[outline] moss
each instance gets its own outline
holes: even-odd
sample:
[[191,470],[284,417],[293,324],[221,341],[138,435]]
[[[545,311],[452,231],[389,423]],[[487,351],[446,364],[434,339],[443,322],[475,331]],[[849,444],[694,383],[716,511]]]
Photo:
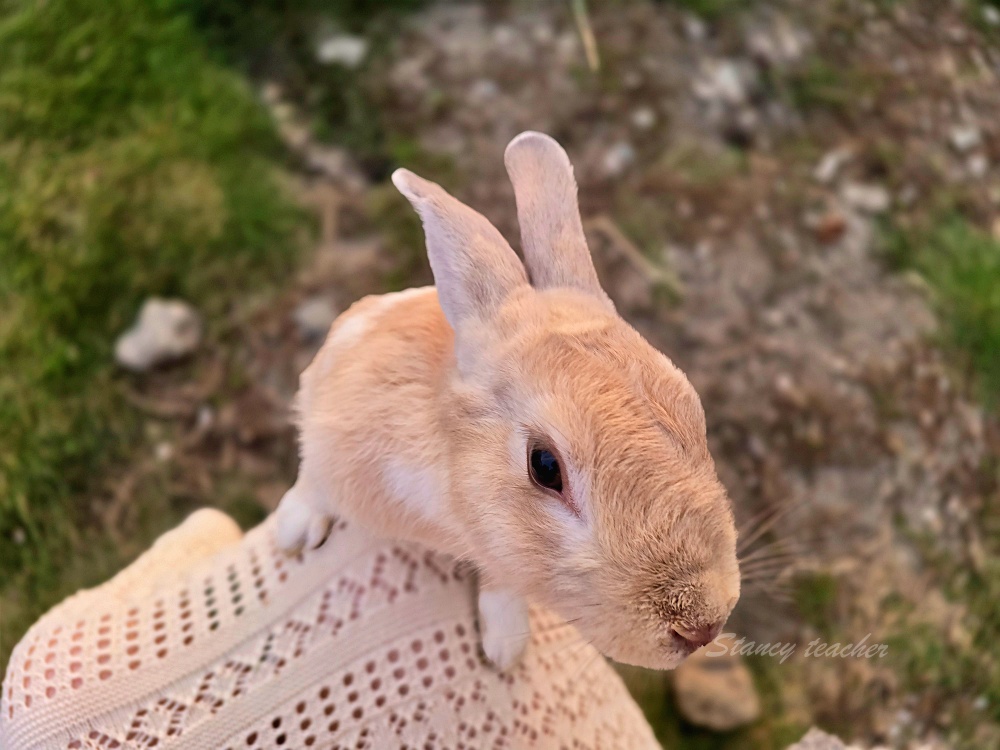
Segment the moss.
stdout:
[[942,315],[943,325],[941,333],[943,343],[967,363],[969,369],[977,375],[982,395],[986,402],[995,406],[1000,388],[1000,251],[1000,243],[957,215],[948,215],[925,226],[904,229],[883,227],[882,246],[886,259],[894,268],[914,270],[921,274],[933,292],[934,300]]
[[802,619],[825,637],[831,636],[831,629],[836,619],[836,607],[838,595],[838,587],[836,579],[826,573],[801,574],[795,580],[793,590],[793,600]]
[[753,0],[660,0],[665,4],[676,5],[709,20],[717,20],[735,12],[748,8]]
[[848,116],[855,112],[859,101],[876,99],[882,87],[882,82],[880,78],[860,67],[839,67],[818,56],[814,56],[789,74],[787,83],[789,95],[794,106],[802,111],[824,110],[843,116]]
[[99,580],[128,557],[125,546],[104,544],[89,531],[96,524],[90,511],[108,468],[128,460],[144,442],[141,419],[121,398],[123,378],[112,366],[112,341],[132,320],[144,296],[180,296],[193,302],[211,321],[221,318],[243,296],[271,286],[294,266],[302,217],[277,176],[283,155],[266,113],[243,81],[210,60],[197,33],[172,3],[116,0],[94,4],[80,0],[16,1],[0,5],[0,363],[0,574],[3,578],[4,647],[14,644],[21,624],[85,577]]

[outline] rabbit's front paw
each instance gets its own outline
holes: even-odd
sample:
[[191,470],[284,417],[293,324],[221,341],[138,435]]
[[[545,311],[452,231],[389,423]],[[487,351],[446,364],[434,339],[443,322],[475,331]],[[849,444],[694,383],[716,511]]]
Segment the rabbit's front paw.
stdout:
[[298,552],[303,549],[313,549],[322,545],[330,534],[333,519],[329,515],[316,510],[309,502],[300,495],[296,487],[292,487],[283,497],[276,511],[276,540],[280,548],[290,553]]
[[489,661],[501,671],[506,671],[517,663],[525,648],[530,637],[530,626],[527,604],[523,598],[506,591],[481,590],[478,597],[479,624],[483,651]]

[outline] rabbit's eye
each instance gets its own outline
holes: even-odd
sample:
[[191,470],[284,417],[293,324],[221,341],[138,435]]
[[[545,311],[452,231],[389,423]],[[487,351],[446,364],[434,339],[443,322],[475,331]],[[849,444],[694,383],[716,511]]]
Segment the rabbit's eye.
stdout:
[[561,468],[558,460],[552,452],[546,449],[536,447],[529,453],[529,472],[533,481],[539,486],[556,492],[561,493],[563,488]]

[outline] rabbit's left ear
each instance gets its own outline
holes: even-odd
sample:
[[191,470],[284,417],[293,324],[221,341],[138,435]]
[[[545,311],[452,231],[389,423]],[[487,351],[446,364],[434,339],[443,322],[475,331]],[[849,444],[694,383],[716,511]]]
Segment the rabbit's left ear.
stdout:
[[397,169],[392,176],[393,183],[415,208],[423,221],[428,255],[443,312],[456,333],[470,319],[489,320],[518,288],[527,288],[527,275],[518,257],[496,228],[483,216],[450,195],[439,186],[403,169]]
[[569,287],[585,292],[599,299],[614,311],[614,306],[600,285],[584,235],[577,199],[577,186],[570,161],[566,153],[554,139],[542,133],[527,131],[514,138],[506,148],[504,159],[515,193],[525,261],[533,286],[540,289],[551,287]]

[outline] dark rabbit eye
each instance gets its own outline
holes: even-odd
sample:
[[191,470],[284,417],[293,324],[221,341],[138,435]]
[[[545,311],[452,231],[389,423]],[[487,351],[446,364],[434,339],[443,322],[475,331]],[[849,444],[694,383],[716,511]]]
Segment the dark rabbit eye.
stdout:
[[555,455],[549,450],[536,447],[529,453],[529,469],[532,480],[541,487],[561,493],[563,489],[563,482],[560,464]]

